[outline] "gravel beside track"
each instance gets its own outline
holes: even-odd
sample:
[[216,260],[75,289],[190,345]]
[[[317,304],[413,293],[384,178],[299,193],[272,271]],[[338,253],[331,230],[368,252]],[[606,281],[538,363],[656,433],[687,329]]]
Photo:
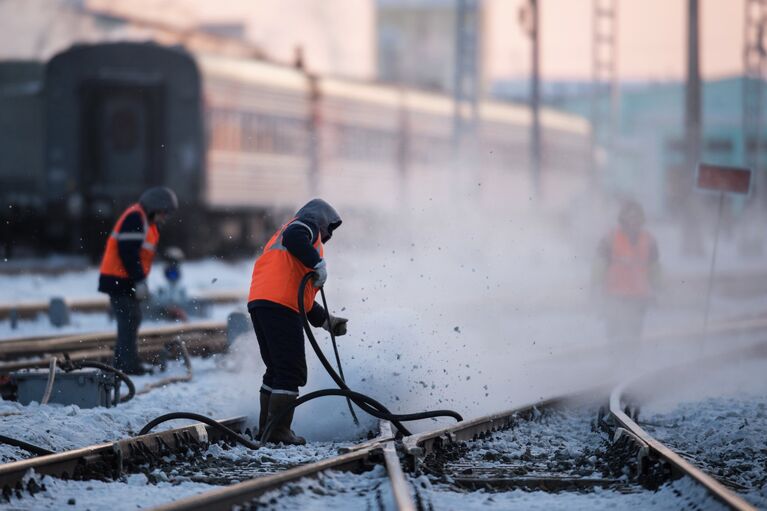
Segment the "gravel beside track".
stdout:
[[736,397],[728,396],[681,403],[673,410],[667,413],[660,413],[647,417],[642,424],[648,432],[677,452],[689,461],[717,479],[725,485],[739,494],[756,507],[767,508],[767,396]]
[[706,494],[705,490],[687,479],[669,482],[659,481],[659,487],[651,489],[641,485],[632,475],[624,452],[611,445],[608,433],[598,427],[598,408],[594,406],[573,406],[535,411],[528,420],[520,418],[511,429],[494,433],[487,437],[457,445],[425,460],[424,476],[410,478],[418,500],[429,503],[435,509],[477,509],[491,507],[510,509],[721,509],[720,505]]

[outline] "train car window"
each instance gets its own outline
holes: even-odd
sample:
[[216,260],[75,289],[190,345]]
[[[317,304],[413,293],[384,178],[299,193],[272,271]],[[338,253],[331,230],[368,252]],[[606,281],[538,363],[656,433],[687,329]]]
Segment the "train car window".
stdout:
[[138,121],[136,112],[126,106],[115,110],[111,115],[109,122],[109,126],[111,146],[114,151],[124,152],[133,150],[137,145],[139,136]]

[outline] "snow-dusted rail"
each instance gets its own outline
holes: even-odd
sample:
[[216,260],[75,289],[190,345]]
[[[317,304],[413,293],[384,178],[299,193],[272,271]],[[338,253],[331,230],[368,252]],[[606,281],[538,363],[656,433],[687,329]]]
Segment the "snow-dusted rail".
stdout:
[[[293,468],[271,475],[257,478],[158,506],[153,511],[227,511],[236,506],[245,506],[263,494],[306,478],[314,478],[326,471],[340,471],[365,472],[383,461],[387,468],[389,476],[399,477],[392,485],[397,509],[414,510],[415,506],[407,489],[398,459],[395,463],[396,451],[394,445],[394,435],[388,422],[381,421],[379,434],[376,438],[358,445],[347,448],[343,454]],[[395,474],[399,466],[399,474]]]
[[457,441],[468,440],[509,426],[520,416],[546,406],[555,406],[567,398],[553,399],[460,423],[404,438],[401,442],[396,441],[389,422],[381,421],[379,437],[344,450],[344,454],[284,471],[270,476],[262,477],[159,506],[152,511],[194,511],[209,510],[218,511],[229,510],[236,506],[244,506],[264,494],[307,478],[316,478],[326,470],[360,472],[369,471],[374,465],[384,465],[391,494],[391,503],[396,510],[411,511],[417,509],[411,490],[411,485],[402,468],[400,453],[405,453],[406,466],[413,468],[421,456],[442,441]]
[[479,417],[448,426],[406,437],[402,441],[405,453],[410,456],[413,467],[417,468],[418,461],[425,455],[430,453],[437,447],[445,443],[461,442],[475,439],[483,435],[510,427],[520,416],[524,416],[538,409],[558,405],[572,398],[579,396],[565,396],[529,404],[494,414]]
[[[16,303],[0,303],[0,320],[7,319],[13,316],[17,318],[29,318],[48,313],[50,305],[49,301],[29,301]],[[64,300],[70,311],[87,313],[92,312],[107,312],[110,308],[108,298],[94,297],[95,298],[69,299]],[[189,298],[191,301],[209,304],[222,304],[245,300],[241,291],[219,291],[217,292],[205,292]]]
[[[29,360],[19,361],[19,359],[39,358],[38,362],[42,366],[46,366],[51,355],[61,357],[66,353],[75,360],[108,358],[112,356],[112,351],[116,338],[114,330],[88,334],[75,334],[63,337],[31,340],[24,339],[0,342],[0,373],[5,373],[29,366]],[[209,355],[227,350],[226,326],[224,322],[210,321],[170,325],[166,325],[143,329],[139,332],[139,351],[141,356],[147,359],[151,359],[164,350],[167,342],[176,338],[182,338],[191,354],[196,355]]]
[[[0,489],[3,495],[9,495],[13,492],[35,491],[33,479],[25,479],[25,475],[32,469],[38,475],[46,475],[67,479],[89,478],[87,476],[104,477],[118,477],[126,467],[140,463],[152,458],[186,450],[194,445],[202,445],[223,440],[226,435],[219,430],[201,423],[194,424],[107,443],[99,444],[63,452],[16,461],[0,465]],[[247,418],[241,416],[222,420],[221,423],[238,432],[242,432]]]
[[[643,375],[634,380],[628,381],[618,386],[611,392],[609,407],[611,415],[619,427],[626,431],[637,445],[642,456],[654,460],[661,460],[668,464],[675,476],[688,476],[705,488],[715,499],[729,508],[740,511],[756,511],[754,507],[745,500],[728,489],[711,476],[687,461],[671,449],[650,435],[629,415],[635,403],[628,399],[627,395],[632,387],[642,386],[642,382],[653,381],[657,386],[661,380],[673,383],[675,377],[685,369],[680,367],[667,369],[650,375]],[[704,370],[708,366],[717,366],[729,360],[747,359],[753,357],[764,357],[767,353],[767,340],[744,349],[734,351],[730,353],[699,361],[695,365],[698,370]]]
[[664,460],[672,469],[676,476],[689,476],[707,489],[709,493],[728,508],[740,511],[757,511],[754,507],[740,497],[730,491],[713,478],[688,462],[669,448],[652,437],[624,412],[622,396],[625,386],[620,386],[613,391],[610,398],[610,411],[615,420],[627,431],[638,445],[641,451],[652,458]]

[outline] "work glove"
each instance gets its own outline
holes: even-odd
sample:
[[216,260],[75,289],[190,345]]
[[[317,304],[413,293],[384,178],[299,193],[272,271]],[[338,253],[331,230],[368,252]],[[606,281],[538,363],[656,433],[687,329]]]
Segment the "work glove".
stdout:
[[348,319],[341,317],[336,317],[332,315],[329,315],[329,318],[323,323],[322,328],[332,333],[336,336],[341,336],[347,334],[347,325]]
[[137,300],[142,301],[149,299],[149,291],[148,286],[145,280],[134,283],[134,295]]
[[317,272],[313,282],[313,287],[318,288],[323,287],[327,279],[326,262],[322,258],[314,267],[314,271]]

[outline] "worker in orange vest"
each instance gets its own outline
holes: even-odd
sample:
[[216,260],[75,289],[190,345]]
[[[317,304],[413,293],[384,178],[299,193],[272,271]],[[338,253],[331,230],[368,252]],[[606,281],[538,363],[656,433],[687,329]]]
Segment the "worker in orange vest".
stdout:
[[149,274],[159,239],[158,225],[162,225],[168,216],[176,211],[178,207],[177,197],[171,189],[164,187],[155,187],[147,190],[141,195],[138,202],[128,207],[118,219],[107,239],[106,246],[100,268],[99,291],[109,295],[111,306],[117,322],[117,339],[114,355],[114,367],[128,374],[140,374],[144,372],[138,355],[137,334],[141,319],[140,302],[148,299],[149,292],[146,280]]
[[646,310],[658,291],[660,277],[659,254],[657,244],[653,236],[643,228],[645,221],[644,209],[637,201],[629,200],[622,205],[618,218],[618,225],[599,243],[595,273],[595,282],[601,289],[604,305],[607,335],[613,354],[619,349],[624,350],[624,357],[637,356]]
[[[323,246],[342,223],[341,218],[331,205],[321,199],[313,199],[301,208],[291,220],[278,229],[266,245],[254,265],[248,301],[248,307],[258,342],[261,356],[266,368],[260,392],[259,436],[268,421],[279,416],[293,404],[299,395],[298,389],[306,384],[307,376],[303,329],[297,299],[300,282],[308,272],[317,272],[312,285],[307,285],[304,296],[304,306],[310,325],[322,327],[338,336],[346,334],[347,319],[327,314],[323,307],[314,301],[318,288],[323,286],[327,278],[327,272]],[[296,435],[291,429],[293,414],[291,410],[279,423],[272,425],[269,440],[275,443],[305,445],[305,439]]]

